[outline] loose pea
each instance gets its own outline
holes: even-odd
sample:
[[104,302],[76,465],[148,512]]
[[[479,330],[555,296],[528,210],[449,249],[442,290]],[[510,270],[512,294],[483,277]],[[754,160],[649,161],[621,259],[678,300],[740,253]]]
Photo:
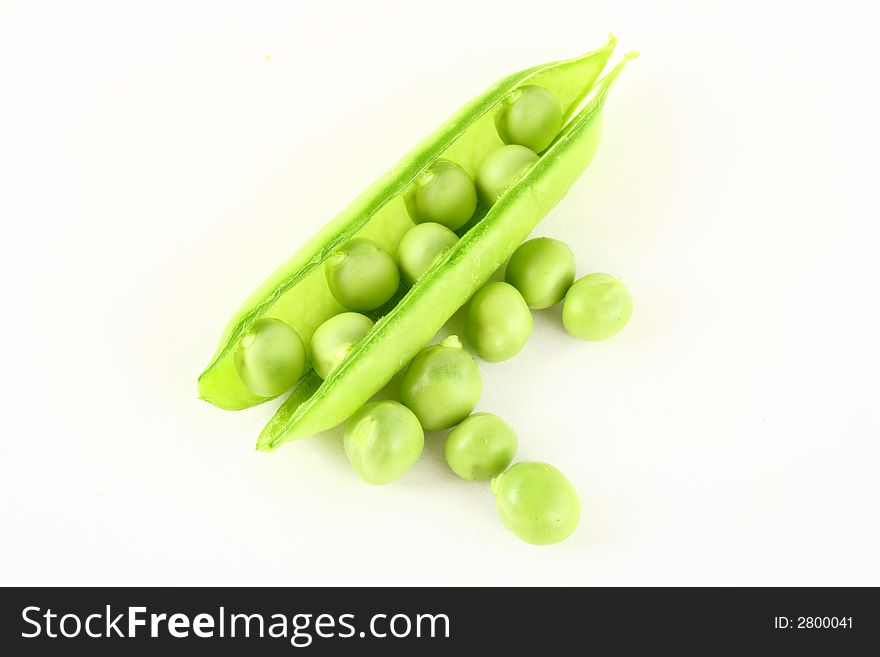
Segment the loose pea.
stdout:
[[489,362],[500,362],[511,358],[520,352],[525,345],[533,327],[533,318],[525,301],[516,288],[504,282],[494,282],[486,285],[473,296],[467,309],[465,321],[465,332],[469,345],[480,357]]
[[491,489],[495,495],[496,507],[503,524],[523,541],[538,545],[557,543],[568,537],[576,528],[580,519],[580,502],[577,492],[565,476],[554,466],[539,462],[522,462],[514,465],[491,481]]
[[344,429],[344,450],[357,473],[365,482],[375,485],[383,485],[398,479],[414,465],[422,453],[424,445],[424,434],[417,418],[409,409],[395,401],[388,400],[366,404],[349,419]]
[[602,273],[594,273],[581,278],[573,284],[566,294],[563,309],[563,324],[569,333],[584,340],[591,341],[603,340],[612,336],[622,329],[628,323],[633,311],[633,303],[631,295],[622,282],[612,276]]
[[262,397],[274,397],[286,391],[299,379],[305,368],[306,360],[306,352],[304,344],[295,329],[279,319],[271,318],[261,318],[255,322],[251,329],[242,337],[234,356],[235,368],[243,382],[253,393]]
[[513,461],[518,445],[517,435],[511,426],[498,416],[488,413],[477,413],[467,418],[450,432],[445,442],[445,455],[448,465],[459,477],[469,480],[488,480],[500,474]]
[[527,147],[536,152],[541,152],[550,145],[562,126],[563,116],[563,109],[558,99],[547,89],[533,85],[528,85],[516,90],[505,99],[495,116],[496,127],[499,137],[507,144],[518,144]]
[[365,238],[353,238],[327,259],[325,263],[325,274],[328,286],[334,298],[346,309],[358,311],[369,311],[377,308],[390,299],[397,290],[399,283],[399,272],[393,259],[384,249],[374,242]]
[[526,147],[518,145],[507,145],[494,150],[485,157],[479,166],[476,178],[476,182],[480,197],[487,205],[493,205],[506,190],[521,177],[523,173],[539,159],[535,153]]
[[505,280],[516,288],[521,294],[530,308],[541,309],[550,307],[560,302],[575,279],[575,260],[571,249],[562,241],[544,237],[525,241],[514,253],[508,263],[505,274]]
[[400,400],[415,413],[425,430],[447,429],[462,421],[473,411],[482,393],[482,380],[475,359],[463,348],[458,336],[450,336],[437,345],[427,347],[414,357],[403,376],[400,388]]
[[458,241],[458,237],[448,228],[438,223],[428,222],[414,226],[402,238],[398,248],[398,262],[404,281],[409,285],[414,284],[433,264],[441,255]]
[[453,230],[460,228],[471,218],[476,208],[477,196],[473,180],[464,169],[452,161],[440,159],[433,165],[431,169],[416,180],[413,192],[413,203],[409,205],[411,217],[415,223],[432,222],[441,224]]
[[326,379],[347,356],[353,346],[363,338],[373,328],[373,321],[361,314],[353,312],[347,312],[332,317],[319,326],[314,332],[311,342],[311,360],[314,370],[322,379]]

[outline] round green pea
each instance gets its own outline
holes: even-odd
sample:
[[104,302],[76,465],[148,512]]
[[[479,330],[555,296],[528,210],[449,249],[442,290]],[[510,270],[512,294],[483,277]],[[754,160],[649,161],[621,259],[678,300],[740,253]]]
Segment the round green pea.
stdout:
[[344,429],[344,450],[357,473],[365,482],[375,485],[387,484],[401,477],[417,462],[424,448],[424,434],[417,418],[409,409],[395,401],[387,400],[366,404],[349,419]]
[[413,411],[425,430],[439,430],[449,428],[459,423],[473,411],[482,393],[482,381],[479,369],[474,359],[463,347],[457,336],[450,336],[439,344],[427,347],[414,357],[403,376],[400,387],[400,401]]
[[535,152],[523,146],[517,145],[505,145],[491,152],[485,157],[479,166],[476,177],[477,188],[481,199],[489,206],[493,205],[502,194],[514,183],[539,159]]
[[495,495],[496,507],[503,524],[523,541],[538,545],[552,544],[564,540],[575,530],[579,523],[581,510],[578,494],[566,477],[554,466],[539,462],[522,462],[514,465],[491,481],[491,489]]
[[514,253],[508,263],[505,274],[505,280],[516,288],[522,295],[529,307],[535,309],[548,308],[560,302],[574,281],[576,268],[574,255],[569,247],[563,242],[551,238],[541,237],[524,242]]
[[364,238],[353,238],[326,259],[324,268],[328,286],[334,298],[346,309],[358,311],[369,311],[377,308],[389,300],[397,290],[399,285],[399,273],[393,258],[380,246],[371,240]]
[[455,231],[468,222],[474,213],[477,202],[477,195],[473,180],[464,169],[457,164],[448,160],[440,159],[424,174],[417,179],[414,186],[410,214],[415,223],[430,222],[439,223]]
[[234,364],[237,372],[244,384],[255,394],[262,397],[274,397],[288,390],[302,375],[306,364],[306,349],[297,331],[281,320],[273,318],[261,318],[256,321],[251,328],[241,339],[234,355]]
[[332,317],[319,326],[314,332],[311,342],[311,361],[313,369],[322,379],[326,379],[347,356],[353,346],[363,338],[373,328],[373,321],[361,314],[353,312],[346,312]]
[[467,418],[450,432],[445,443],[445,456],[449,466],[456,475],[467,480],[488,480],[500,474],[513,461],[518,445],[518,438],[513,428],[499,416],[488,413],[477,413]]
[[500,138],[507,144],[516,144],[524,146],[537,153],[542,151],[550,145],[562,126],[563,118],[563,109],[558,99],[548,90],[540,86],[528,85],[515,90],[504,100],[495,116],[496,129]]
[[429,222],[416,225],[407,232],[402,238],[398,248],[398,262],[404,281],[409,285],[414,284],[433,264],[440,256],[458,241],[458,237],[448,228],[438,223]]
[[595,341],[607,339],[621,330],[630,319],[633,311],[632,297],[624,284],[612,276],[602,273],[593,273],[580,279],[573,284],[566,294],[563,309],[563,324],[570,334],[587,341]]
[[520,352],[527,342],[533,327],[533,319],[527,304],[516,288],[506,282],[494,282],[486,285],[473,295],[467,310],[465,320],[465,332],[468,343],[475,353],[488,362],[500,362],[511,358]]

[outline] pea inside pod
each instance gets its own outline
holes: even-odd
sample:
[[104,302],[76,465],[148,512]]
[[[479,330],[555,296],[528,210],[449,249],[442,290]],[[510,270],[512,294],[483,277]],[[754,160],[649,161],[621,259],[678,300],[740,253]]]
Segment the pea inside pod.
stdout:
[[463,168],[454,162],[441,158],[424,174],[417,179],[407,199],[407,206],[414,223],[430,222],[440,224],[452,230],[456,230],[464,226],[473,215],[477,204],[477,194],[473,180]]
[[312,365],[315,371],[322,379],[326,379],[348,355],[352,347],[362,339],[373,328],[373,321],[361,314],[353,312],[347,312],[335,316],[327,320],[317,329],[312,337],[310,348]]
[[448,228],[442,224],[428,222],[415,226],[405,234],[400,243],[398,250],[398,263],[404,280],[408,285],[412,285],[450,248],[460,239]]
[[526,147],[513,144],[501,147],[488,154],[482,161],[478,170],[476,179],[478,191],[483,202],[491,206],[539,159],[536,153]]
[[505,99],[495,116],[496,127],[499,135],[506,144],[516,144],[524,146],[538,153],[548,147],[561,129],[563,121],[563,109],[561,103],[548,89],[535,85],[527,85],[516,90]]
[[291,387],[301,377],[306,365],[306,351],[302,340],[295,330],[281,320],[270,318],[262,318],[253,325],[250,331],[243,336],[235,355],[235,366],[242,380],[255,394],[268,398],[280,395]]
[[364,238],[356,238],[351,240],[331,255],[325,262],[325,273],[328,287],[334,298],[345,308],[356,311],[369,311],[380,307],[392,297],[397,290],[400,280],[398,269],[392,257],[374,241]]

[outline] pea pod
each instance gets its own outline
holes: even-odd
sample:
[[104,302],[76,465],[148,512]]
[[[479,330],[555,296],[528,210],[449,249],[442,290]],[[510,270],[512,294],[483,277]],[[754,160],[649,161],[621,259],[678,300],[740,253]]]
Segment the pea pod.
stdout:
[[384,306],[371,315],[377,324],[323,383],[314,372],[308,370],[262,433],[258,446],[264,449],[324,430],[342,422],[391,379],[508,256],[564,194],[592,158],[598,139],[598,115],[611,84],[621,69],[619,65],[599,85],[592,99],[578,112],[578,108],[593,88],[615,45],[613,37],[603,48],[576,59],[537,67],[507,77],[468,104],[310,240],[252,294],[226,328],[213,361],[198,379],[201,397],[222,408],[241,409],[266,401],[246,388],[233,367],[233,356],[241,336],[261,317],[276,317],[290,324],[306,342],[320,323],[343,310],[328,291],[320,265],[333,251],[353,237],[368,237],[391,253],[413,224],[406,210],[406,194],[415,180],[441,156],[458,164],[472,176],[483,156],[502,144],[494,125],[494,112],[508,93],[527,83],[541,85],[556,95],[565,110],[567,124],[537,163],[490,208],[480,206],[471,221],[457,232],[462,237],[409,289],[403,288]]

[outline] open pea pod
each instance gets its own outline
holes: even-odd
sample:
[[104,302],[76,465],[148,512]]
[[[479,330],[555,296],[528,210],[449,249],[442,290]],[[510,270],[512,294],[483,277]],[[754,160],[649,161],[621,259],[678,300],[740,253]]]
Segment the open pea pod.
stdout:
[[[406,209],[405,197],[412,183],[441,156],[462,166],[472,177],[484,156],[502,144],[494,125],[494,110],[510,92],[527,83],[548,88],[561,102],[568,123],[534,166],[490,208],[479,207],[472,221],[459,231],[462,238],[410,289],[402,288],[388,304],[374,313],[376,325],[324,382],[312,371],[307,371],[261,435],[258,447],[268,449],[290,440],[319,432],[342,422],[392,378],[511,253],[564,194],[589,163],[596,148],[599,133],[598,114],[620,65],[597,85],[597,81],[615,46],[613,36],[604,47],[578,58],[537,67],[506,77],[467,105],[360,196],[353,204],[315,235],[254,292],[228,324],[214,359],[199,378],[200,397],[225,409],[242,409],[267,400],[251,392],[240,379],[232,361],[240,339],[260,317],[277,317],[292,326],[306,342],[323,321],[344,310],[329,292],[321,265],[328,256],[352,237],[368,237],[393,254],[402,236],[414,225]],[[587,105],[579,109],[591,91],[595,92]]]

